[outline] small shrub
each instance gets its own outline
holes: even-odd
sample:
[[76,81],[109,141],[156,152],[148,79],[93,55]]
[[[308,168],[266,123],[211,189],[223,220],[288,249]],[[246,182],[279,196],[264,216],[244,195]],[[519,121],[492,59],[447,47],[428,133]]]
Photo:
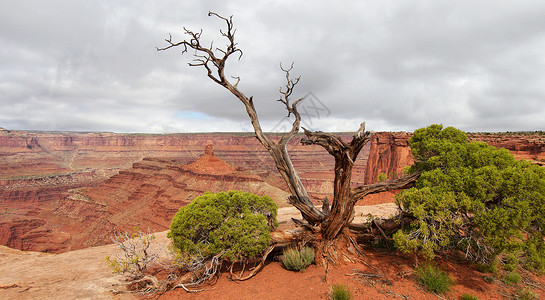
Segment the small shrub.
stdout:
[[377,180],[379,181],[377,182],[383,182],[387,180],[388,180],[388,175],[384,173],[380,173],[378,176]]
[[478,263],[476,269],[483,273],[487,273],[496,274],[498,273],[498,270],[499,260],[497,256],[488,263]]
[[105,261],[115,273],[127,273],[130,277],[135,279],[143,277],[146,270],[159,256],[160,250],[154,249],[151,248],[155,235],[148,230],[146,233],[135,228],[133,233],[131,234],[127,232],[115,234],[112,238],[112,241],[122,249],[123,253],[121,257],[119,256],[114,257],[106,256]]
[[350,288],[343,284],[336,284],[331,287],[330,286],[329,298],[332,300],[348,300],[352,299],[352,294]]
[[440,269],[436,266],[431,264],[426,264],[416,269],[416,273],[418,281],[423,285],[430,291],[439,294],[446,293],[453,284],[453,282],[449,275]]
[[288,248],[283,251],[283,257],[282,261],[287,270],[300,271],[305,269],[313,262],[315,255],[314,250],[309,247],[305,246],[301,248]]
[[470,294],[463,294],[460,299],[463,300],[479,300],[479,298]]
[[504,283],[509,285],[516,284],[521,281],[521,277],[518,273],[514,272],[509,272],[504,276],[503,281]]
[[209,258],[217,256],[221,259],[235,262],[256,257],[266,249],[270,240],[270,230],[278,225],[276,218],[277,214],[277,205],[267,196],[259,196],[250,193],[237,191],[214,193],[207,192],[203,195],[196,198],[189,204],[179,210],[172,220],[168,236],[172,242],[172,246],[179,261],[183,264],[191,261],[195,258]]
[[517,257],[513,254],[508,254],[505,258],[505,263],[503,267],[506,270],[511,272],[516,270],[518,266],[518,261]]

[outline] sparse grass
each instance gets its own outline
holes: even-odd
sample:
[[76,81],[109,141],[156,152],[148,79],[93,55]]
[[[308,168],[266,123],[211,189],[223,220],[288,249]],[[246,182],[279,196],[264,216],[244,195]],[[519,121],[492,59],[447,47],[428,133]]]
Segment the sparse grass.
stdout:
[[538,295],[530,289],[526,287],[527,288],[517,290],[514,295],[515,300],[516,299],[523,300],[530,300],[539,299]]
[[462,300],[479,300],[479,298],[470,294],[464,294],[459,298]]
[[416,269],[416,274],[418,281],[430,291],[434,293],[441,294],[447,292],[454,282],[449,276],[448,274],[436,266],[432,264],[426,264]]
[[503,282],[508,285],[516,284],[521,281],[521,277],[518,273],[514,272],[508,272],[503,278]]
[[337,283],[337,284],[334,285],[330,287],[329,298],[329,299],[334,300],[348,300],[352,299],[352,293],[349,287],[345,286],[347,285]]
[[288,248],[283,251],[283,264],[288,270],[297,271],[301,271],[305,269],[313,262],[315,255],[314,250],[309,247],[305,246],[301,248]]
[[483,279],[486,283],[491,283],[495,282],[495,278],[490,276],[484,276]]
[[498,257],[496,257],[493,259],[488,264],[486,263],[478,263],[476,267],[480,272],[485,273],[497,274],[498,270],[499,261]]

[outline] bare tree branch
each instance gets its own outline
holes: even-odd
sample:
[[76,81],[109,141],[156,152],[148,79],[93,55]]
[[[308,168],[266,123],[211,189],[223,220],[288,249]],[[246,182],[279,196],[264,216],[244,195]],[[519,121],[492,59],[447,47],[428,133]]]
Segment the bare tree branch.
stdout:
[[227,89],[243,103],[253,126],[256,137],[268,151],[273,158],[277,168],[287,185],[292,196],[288,199],[293,205],[300,209],[303,216],[308,222],[320,222],[326,217],[314,207],[295,169],[287,151],[287,143],[300,129],[301,116],[297,110],[297,105],[302,99],[296,101],[292,103],[290,98],[300,78],[291,79],[290,74],[293,64],[287,69],[281,67],[286,76],[285,90],[280,89],[281,96],[280,100],[284,105],[290,117],[292,113],[295,117],[290,131],[282,136],[279,142],[275,143],[266,136],[262,130],[252,97],[248,97],[238,89],[239,77],[233,77],[237,79],[234,85],[225,77],[225,67],[227,59],[234,54],[239,54],[239,61],[243,53],[237,46],[235,42],[235,30],[233,26],[232,16],[227,18],[213,12],[209,12],[208,16],[214,16],[224,21],[227,27],[226,31],[220,29],[220,33],[228,42],[225,48],[204,47],[201,43],[202,31],[196,32],[184,28],[185,34],[189,36],[189,40],[184,40],[180,42],[173,42],[171,34],[166,41],[168,46],[156,49],[162,51],[175,47],[183,47],[182,53],[187,52],[189,48],[194,50],[195,61],[189,66],[203,66],[207,71],[207,76],[214,81]]
[[356,201],[368,195],[388,191],[393,190],[406,189],[412,187],[421,174],[421,171],[419,171],[408,175],[394,180],[389,180],[382,182],[367,185],[359,186],[353,189],[353,193],[352,198]]

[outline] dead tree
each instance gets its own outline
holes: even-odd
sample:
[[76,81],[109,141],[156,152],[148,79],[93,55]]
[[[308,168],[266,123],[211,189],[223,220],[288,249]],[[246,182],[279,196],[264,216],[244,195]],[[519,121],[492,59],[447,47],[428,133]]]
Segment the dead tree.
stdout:
[[226,48],[217,48],[212,45],[206,46],[201,43],[202,31],[196,32],[184,28],[185,33],[190,39],[177,42],[173,42],[171,34],[166,41],[168,45],[162,48],[156,48],[160,51],[178,47],[182,47],[182,54],[190,50],[194,51],[194,61],[188,64],[191,66],[202,67],[206,69],[208,77],[228,90],[242,102],[251,121],[256,137],[268,151],[272,157],[280,174],[286,183],[291,194],[289,200],[301,213],[304,219],[309,223],[308,227],[317,228],[323,240],[331,242],[338,237],[352,220],[356,202],[367,195],[385,191],[408,188],[414,184],[420,174],[413,174],[399,179],[351,188],[352,169],[358,155],[363,147],[370,139],[373,133],[365,130],[365,122],[361,125],[350,141],[345,141],[341,136],[323,132],[312,132],[303,128],[306,136],[300,142],[305,145],[319,145],[326,149],[335,159],[334,195],[330,207],[328,201],[324,201],[321,210],[317,209],[310,199],[294,167],[287,150],[287,144],[300,130],[301,117],[296,105],[305,98],[292,101],[291,97],[295,87],[299,81],[300,77],[293,79],[289,76],[294,64],[287,68],[280,66],[286,77],[286,85],[280,89],[281,98],[277,100],[282,103],[290,116],[294,116],[291,130],[283,135],[278,142],[274,142],[265,135],[260,124],[253,100],[238,89],[239,77],[234,77],[232,82],[225,76],[225,69],[226,61],[233,55],[240,59],[243,53],[236,45],[232,17],[226,18],[210,11],[208,16],[214,16],[224,21],[227,27],[226,31],[220,30],[221,35],[227,40]]

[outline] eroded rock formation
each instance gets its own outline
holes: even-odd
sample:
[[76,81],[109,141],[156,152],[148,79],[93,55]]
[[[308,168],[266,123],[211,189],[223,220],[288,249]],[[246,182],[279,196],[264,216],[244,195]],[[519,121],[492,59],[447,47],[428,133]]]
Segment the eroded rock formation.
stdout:
[[94,187],[81,187],[76,180],[66,180],[67,174],[52,176],[47,180],[41,177],[38,181],[25,178],[4,180],[0,195],[10,201],[1,204],[5,207],[7,217],[0,224],[0,242],[4,245],[19,249],[52,252],[61,252],[108,243],[110,237],[117,230],[130,230],[135,226],[156,231],[166,230],[178,209],[206,191],[216,192],[226,190],[243,190],[262,195],[268,195],[275,200],[280,207],[286,206],[288,194],[284,191],[267,183],[261,176],[247,172],[241,171],[214,155],[210,145],[203,156],[191,164],[184,165],[172,160],[160,158],[146,158],[133,164],[132,168],[123,170],[109,178],[96,183]]
[[545,165],[545,135],[518,134],[512,133],[514,134],[470,134],[468,135],[471,140],[480,141],[484,142],[497,148],[505,148],[511,152],[517,159],[524,159],[540,165]]
[[411,136],[411,134],[403,132],[377,132],[371,139],[370,151],[368,161],[365,172],[365,183],[368,184],[377,182],[379,174],[384,173],[390,178],[402,175],[403,169],[404,167],[409,166],[413,163],[412,155],[408,141]]

